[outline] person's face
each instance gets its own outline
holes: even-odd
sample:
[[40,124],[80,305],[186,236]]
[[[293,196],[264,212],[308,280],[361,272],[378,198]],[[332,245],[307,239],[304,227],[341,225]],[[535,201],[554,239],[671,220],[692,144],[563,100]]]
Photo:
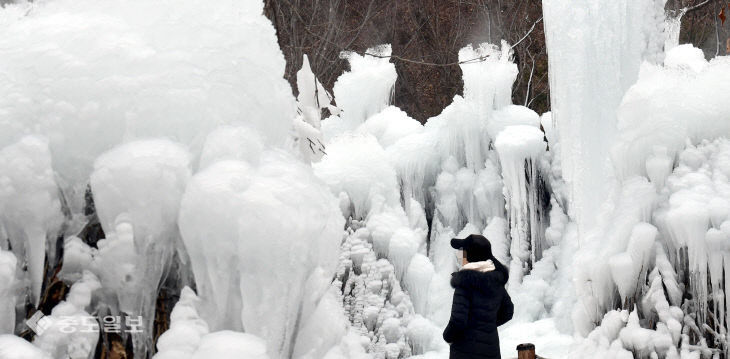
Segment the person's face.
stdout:
[[466,251],[464,250],[457,250],[457,257],[458,261],[462,266],[467,264],[468,262],[466,258]]

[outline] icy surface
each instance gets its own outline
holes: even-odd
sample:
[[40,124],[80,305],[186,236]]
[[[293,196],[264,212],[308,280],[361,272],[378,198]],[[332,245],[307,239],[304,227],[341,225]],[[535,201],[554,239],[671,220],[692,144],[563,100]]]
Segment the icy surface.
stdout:
[[[480,232],[490,239],[495,257],[511,267],[509,290],[515,304],[515,318],[500,330],[503,355],[512,358],[517,343],[534,342],[540,355],[553,358],[706,358],[727,351],[730,229],[730,128],[727,121],[728,57],[706,60],[699,49],[678,44],[678,23],[664,23],[663,0],[573,2],[544,0],[545,26],[549,48],[553,113],[540,114],[510,102],[517,70],[510,44],[467,46],[458,53],[465,91],[424,126],[390,103],[396,75],[389,44],[369,49],[367,54],[345,53],[351,68],[337,80],[332,97],[315,77],[306,56],[296,76],[296,102],[284,78],[284,60],[260,1],[175,2],[60,0],[3,7],[0,18],[0,333],[20,332],[26,302],[37,303],[46,258],[54,270],[57,235],[63,234],[63,266],[57,277],[72,288],[45,320],[53,325],[33,340],[46,354],[18,338],[0,335],[0,358],[90,357],[99,333],[65,333],[59,329],[65,320],[77,328],[105,311],[144,315],[150,334],[156,296],[162,279],[177,279],[192,270],[197,293],[186,286],[172,312],[170,329],[159,337],[155,358],[445,359],[450,349],[440,336],[451,310],[450,273],[459,268],[449,239]],[[81,198],[88,183],[105,238],[88,244]],[[134,337],[135,352],[152,352],[152,335]]]
[[497,135],[494,145],[499,155],[504,183],[504,196],[506,200],[509,216],[511,243],[509,253],[512,259],[510,266],[510,283],[521,282],[522,275],[528,271],[533,263],[541,258],[544,245],[544,234],[539,231],[544,229],[537,225],[537,199],[536,188],[529,186],[529,182],[533,183],[537,180],[536,167],[540,155],[545,151],[544,135],[538,128],[526,125],[512,125],[505,128]]

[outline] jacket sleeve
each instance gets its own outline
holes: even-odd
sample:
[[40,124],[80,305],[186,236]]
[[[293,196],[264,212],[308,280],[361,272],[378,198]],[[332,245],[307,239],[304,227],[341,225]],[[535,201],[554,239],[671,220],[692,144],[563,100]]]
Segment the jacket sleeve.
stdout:
[[467,291],[463,288],[457,287],[454,292],[450,320],[443,334],[444,340],[448,343],[452,343],[463,335],[467,325],[470,306],[470,300]]
[[497,326],[500,326],[505,323],[512,319],[514,310],[514,307],[510,297],[506,290],[504,290],[504,294],[502,300],[499,310],[497,314]]

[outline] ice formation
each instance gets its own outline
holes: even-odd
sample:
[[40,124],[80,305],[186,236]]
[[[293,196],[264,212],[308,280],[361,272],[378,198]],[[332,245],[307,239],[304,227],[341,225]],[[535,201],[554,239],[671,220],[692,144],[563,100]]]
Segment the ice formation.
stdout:
[[190,260],[202,302],[201,316],[207,321],[212,330],[242,330],[266,339],[270,355],[275,358],[291,356],[296,343],[297,335],[316,305],[311,308],[302,305],[308,299],[317,303],[328,287],[328,273],[333,273],[338,255],[338,245],[341,240],[343,224],[337,200],[312,173],[311,169],[290,155],[278,150],[263,152],[257,166],[240,160],[221,160],[194,175],[183,196],[178,223]]
[[341,111],[332,104],[332,97],[315,76],[310,67],[308,57],[304,54],[302,68],[296,73],[297,83],[297,89],[299,93],[297,97],[298,107],[298,116],[294,119],[293,126],[295,131],[294,142],[298,144],[297,146],[302,157],[307,161],[318,161],[325,153],[323,134],[321,130],[321,118],[323,109],[327,109],[332,113],[337,114]]
[[182,5],[172,0],[154,3],[138,0],[123,3],[91,0],[61,0],[38,3],[7,4],[0,12],[0,78],[4,84],[0,92],[0,106],[3,110],[0,122],[0,147],[13,143],[25,134],[40,133],[48,138],[54,169],[58,174],[71,206],[77,213],[82,206],[87,180],[97,156],[121,142],[136,138],[165,136],[199,150],[207,133],[220,124],[246,124],[262,134],[266,143],[283,143],[286,139],[296,107],[290,87],[283,78],[285,60],[277,44],[273,25],[262,15],[263,3],[259,1],[216,0],[211,3],[192,2]]
[[561,143],[560,155],[564,178],[569,183],[571,203],[570,214],[578,222],[581,235],[585,235],[595,226],[597,213],[611,185],[609,151],[617,136],[617,111],[625,92],[637,79],[642,60],[661,64],[664,41],[664,0],[604,0],[577,4],[573,1],[557,0],[543,0],[543,6],[545,31],[549,62],[552,119],[556,124]]
[[[517,307],[513,321],[501,329],[503,353],[512,353],[516,343],[534,339],[542,356],[563,357],[684,359],[727,355],[729,325],[726,266],[730,257],[730,126],[727,96],[730,91],[730,63],[727,57],[706,60],[699,49],[676,43],[679,26],[665,19],[662,0],[572,2],[544,0],[553,112],[541,114],[510,102],[517,69],[509,43],[469,45],[458,52],[465,90],[440,113],[422,125],[389,102],[397,76],[389,44],[343,55],[351,67],[336,80],[332,97],[313,74],[306,56],[297,77],[296,101],[283,76],[285,63],[261,1],[127,1],[58,0],[10,5],[0,9],[0,212],[0,333],[19,333],[27,304],[36,305],[49,272],[72,288],[44,319],[52,325],[30,342],[0,334],[0,358],[92,357],[101,330],[95,317],[106,313],[144,316],[146,334],[133,336],[135,354],[152,354],[152,324],[158,291],[169,280],[180,293],[168,330],[159,337],[155,358],[440,359],[449,355],[440,334],[450,315],[449,274],[459,267],[448,240],[478,232],[490,238],[495,258],[510,266],[509,290]],[[91,332],[61,332],[62,323],[76,327],[96,323]],[[98,218],[104,238],[87,234]]]
[[[90,186],[98,216],[106,237],[97,243],[98,250],[90,267],[99,275],[105,288],[111,289],[116,294],[120,310],[129,315],[140,315],[146,319],[146,332],[151,331],[157,290],[170,265],[179,237],[176,223],[181,198],[190,177],[190,155],[184,147],[168,140],[141,140],[127,143],[102,154],[95,162],[94,169],[90,177]],[[148,337],[144,332],[135,337],[136,347],[142,347],[144,342],[140,336]]]
[[15,290],[17,283],[16,274],[17,260],[12,252],[0,248],[0,334],[13,334],[15,327]]
[[[493,241],[495,253],[508,264],[512,256],[524,256],[524,265],[519,261],[514,267],[529,274],[533,263],[542,257],[534,248],[548,249],[545,233],[550,205],[542,172],[550,170],[550,156],[543,156],[546,150],[545,134],[539,130],[540,116],[525,107],[510,104],[511,87],[517,73],[509,45],[503,43],[501,47],[485,44],[467,47],[460,52],[465,85],[464,97],[458,95],[444,111],[421,126],[396,107],[388,106],[361,121],[358,126],[344,125],[339,117],[330,117],[323,122],[328,153],[313,168],[341,200],[341,209],[347,221],[348,235],[344,242],[335,287],[341,287],[347,317],[368,348],[377,358],[442,357],[447,349],[439,335],[448,320],[451,291],[448,282],[450,273],[458,267],[449,241],[452,237],[484,232]],[[343,78],[366,76],[375,79],[388,76],[392,69],[377,60],[369,63],[367,68],[355,65]],[[521,226],[508,219],[509,208],[522,215]],[[503,194],[503,183],[509,183],[515,195]],[[366,93],[365,82],[353,92]],[[340,105],[340,93],[335,89],[335,101]]]
[[269,359],[266,350],[266,342],[262,339],[250,334],[231,331],[227,330],[210,333],[207,323],[200,317],[196,306],[199,305],[199,299],[189,287],[184,287],[181,293],[180,299],[175,306],[171,314],[171,322],[170,329],[161,335],[157,343],[158,352],[153,359],[200,359],[207,358],[230,359],[242,358],[259,359]]
[[[383,110],[390,102],[397,75],[394,66],[390,61],[390,57],[392,50],[390,45],[383,45],[378,47],[368,49],[365,54],[361,55],[354,52],[346,52],[341,55],[349,61],[351,71],[345,73],[339,77],[334,86],[333,91],[338,106],[342,111],[340,117],[346,129],[353,129],[371,116]],[[362,86],[365,83],[369,84],[366,88]]]
[[48,142],[45,138],[31,135],[23,137],[16,142],[0,149],[0,220],[5,233],[15,253],[20,269],[27,266],[27,279],[30,284],[29,302],[38,305],[44,274],[44,263],[48,247],[49,261],[53,262],[56,258],[56,241],[63,219],[58,191],[51,162],[51,154],[48,147]]
[[[727,236],[725,225],[729,210],[727,176],[727,138],[730,134],[724,93],[730,90],[727,85],[727,58],[717,58],[708,62],[697,49],[681,44],[667,52],[663,65],[643,63],[637,83],[627,91],[618,111],[618,138],[612,150],[612,160],[618,181],[599,216],[598,230],[589,235],[578,254],[576,277],[578,304],[573,314],[576,331],[589,335],[578,351],[584,353],[597,346],[604,349],[598,357],[613,358],[628,349],[639,357],[692,358],[727,352],[727,315],[723,273]],[[605,313],[618,306],[627,312],[622,322],[610,321]],[[623,329],[618,337],[605,334],[603,327],[616,326]],[[596,329],[592,323],[602,323]]]
[[520,281],[523,273],[529,271],[534,263],[541,259],[543,250],[545,246],[544,239],[545,227],[539,219],[541,209],[534,205],[530,206],[526,204],[537,204],[538,186],[530,186],[529,181],[537,181],[537,164],[539,157],[545,150],[544,134],[535,126],[519,125],[512,125],[505,128],[497,135],[494,145],[498,153],[502,167],[502,176],[505,183],[504,190],[509,216],[511,242],[510,255],[513,261],[510,265],[510,281]]
[[33,343],[54,358],[91,359],[94,355],[100,329],[96,318],[89,313],[93,292],[101,287],[99,280],[91,272],[85,271],[81,279],[72,285],[66,299],[54,307],[49,315],[41,319],[44,323],[42,332],[38,333]]

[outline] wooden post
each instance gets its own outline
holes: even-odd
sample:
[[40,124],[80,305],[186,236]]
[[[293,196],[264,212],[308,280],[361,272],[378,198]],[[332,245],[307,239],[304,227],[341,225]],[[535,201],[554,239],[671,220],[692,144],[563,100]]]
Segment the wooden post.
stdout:
[[528,343],[524,343],[517,346],[518,355],[518,359],[535,359],[536,357],[535,352],[535,348],[534,344]]

